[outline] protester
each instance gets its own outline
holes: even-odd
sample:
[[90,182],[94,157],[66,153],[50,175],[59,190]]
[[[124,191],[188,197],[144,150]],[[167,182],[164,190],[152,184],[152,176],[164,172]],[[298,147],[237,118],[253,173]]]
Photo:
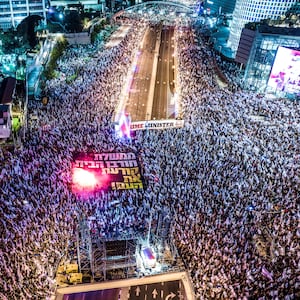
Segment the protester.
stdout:
[[[196,43],[192,31],[176,27],[175,36],[178,61],[178,88],[185,125],[182,129],[138,131],[134,141],[119,139],[114,133],[112,117],[134,57],[148,24],[135,20],[123,41],[111,48],[91,49],[88,56],[84,48],[69,48],[58,63],[59,78],[48,81],[46,91],[49,96],[49,104],[30,103],[29,114],[38,117],[29,119],[29,130],[24,148],[13,153],[1,149],[0,196],[0,273],[0,299],[46,299],[55,292],[54,275],[60,259],[65,255],[78,227],[78,222],[82,217],[86,219],[92,234],[100,237],[133,236],[136,232],[146,234],[150,213],[153,221],[159,210],[164,209],[172,213],[171,236],[192,278],[197,299],[299,299],[299,267],[298,242],[300,232],[297,228],[300,184],[300,104],[283,99],[270,99],[240,90],[238,83],[234,89],[219,87],[214,71],[213,51],[200,41]],[[148,181],[145,190],[112,191],[84,200],[72,194],[70,187],[72,154],[76,151],[115,152],[129,150],[139,154],[144,176]],[[77,77],[72,83],[67,80],[75,73]]]

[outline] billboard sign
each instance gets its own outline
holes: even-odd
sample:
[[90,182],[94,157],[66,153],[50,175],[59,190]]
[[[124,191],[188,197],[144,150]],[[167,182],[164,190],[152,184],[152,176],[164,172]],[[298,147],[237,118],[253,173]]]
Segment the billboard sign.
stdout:
[[285,92],[286,93],[300,95],[300,51],[295,50],[279,46],[278,48],[267,85],[277,91]]

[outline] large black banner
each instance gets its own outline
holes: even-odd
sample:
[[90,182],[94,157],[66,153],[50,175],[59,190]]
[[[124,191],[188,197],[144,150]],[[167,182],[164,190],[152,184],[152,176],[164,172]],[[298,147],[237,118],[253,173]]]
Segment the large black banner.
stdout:
[[112,152],[110,153],[76,153],[73,155],[72,176],[72,191],[75,193],[93,193],[101,191],[116,190],[139,189],[143,189],[143,182],[137,157],[135,153],[131,152],[126,153],[122,152]]

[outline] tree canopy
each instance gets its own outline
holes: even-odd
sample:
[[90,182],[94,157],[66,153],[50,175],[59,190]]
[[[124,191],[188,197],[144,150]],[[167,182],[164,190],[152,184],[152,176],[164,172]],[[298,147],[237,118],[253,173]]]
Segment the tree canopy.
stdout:
[[38,15],[29,15],[29,16],[22,20],[20,24],[19,24],[17,28],[18,33],[22,36],[24,44],[28,43],[30,47],[30,48],[34,48],[36,45],[38,41],[37,36],[35,29],[35,28],[40,22],[44,18]]

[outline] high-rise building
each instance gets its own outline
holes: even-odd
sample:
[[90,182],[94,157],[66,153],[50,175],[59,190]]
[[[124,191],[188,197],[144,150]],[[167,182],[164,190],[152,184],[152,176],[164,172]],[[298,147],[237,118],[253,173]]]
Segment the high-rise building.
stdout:
[[232,22],[230,28],[230,33],[228,41],[228,44],[234,52],[237,50],[239,44],[240,36],[245,24],[251,22],[256,22],[260,21],[264,19],[276,19],[283,15],[298,3],[299,0],[237,0],[233,14]]
[[46,17],[45,4],[46,0],[0,0],[0,27],[5,31],[13,27],[15,28],[23,19],[30,15],[41,15],[46,21]]
[[83,5],[85,9],[90,8],[97,9],[101,8],[101,3],[105,3],[105,0],[51,0],[49,1],[51,6],[62,6],[66,7],[70,5],[78,4],[82,4]]
[[237,0],[206,0],[204,3],[206,9],[210,9],[211,13],[214,14],[224,13],[229,14],[233,13],[236,1]]
[[[284,28],[282,25],[278,26],[271,26],[263,24],[258,26],[255,30],[252,30],[253,35],[251,50],[245,71],[244,78],[244,88],[264,93],[267,90],[272,90],[267,85],[272,68],[275,62],[275,60],[279,47],[284,47],[287,49],[297,50],[294,58],[292,61],[288,50],[284,52],[286,56],[282,58],[285,62],[282,66],[288,70],[284,72],[288,72],[294,71],[295,74],[299,76],[300,72],[298,65],[300,50],[300,28],[292,28],[287,25]],[[300,98],[300,87],[297,83],[299,77],[294,80],[294,82],[289,82],[294,85],[295,92]],[[278,88],[275,92],[277,95],[284,96],[289,94],[289,89],[282,90]]]

